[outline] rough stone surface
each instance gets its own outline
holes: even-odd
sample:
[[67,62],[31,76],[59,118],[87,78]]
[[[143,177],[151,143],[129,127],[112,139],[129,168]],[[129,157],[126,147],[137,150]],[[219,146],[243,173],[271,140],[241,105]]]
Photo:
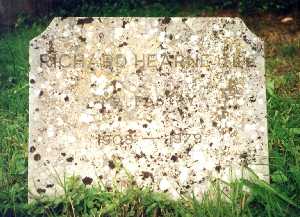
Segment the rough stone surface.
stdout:
[[63,193],[57,177],[77,175],[86,186],[101,183],[108,186],[117,185],[120,189],[132,184],[140,186],[149,186],[156,191],[169,192],[175,199],[181,194],[195,193],[199,198],[207,190],[211,181],[219,178],[226,181],[241,177],[245,165],[251,167],[263,180],[268,180],[268,164],[266,106],[263,42],[251,32],[239,18],[92,18],[55,18],[44,32],[30,42],[30,102],[29,115],[30,123],[29,156],[29,190],[34,195],[51,195]]

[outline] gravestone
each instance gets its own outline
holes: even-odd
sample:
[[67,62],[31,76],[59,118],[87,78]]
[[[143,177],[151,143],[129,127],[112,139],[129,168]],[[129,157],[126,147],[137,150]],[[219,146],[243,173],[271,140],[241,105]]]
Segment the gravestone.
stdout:
[[167,192],[174,198],[193,192],[199,198],[208,189],[212,180],[219,179],[227,181],[242,177],[245,166],[254,170],[261,179],[268,181],[268,161],[265,80],[263,42],[249,30],[240,18],[140,18],[136,17],[118,18],[85,18],[55,18],[44,32],[30,42],[30,63],[29,150],[29,173],[28,178],[30,195],[58,195],[62,193],[61,182],[65,177],[76,176],[86,185],[102,184],[109,187],[117,186],[120,190],[132,185],[143,187],[147,186],[156,191]]

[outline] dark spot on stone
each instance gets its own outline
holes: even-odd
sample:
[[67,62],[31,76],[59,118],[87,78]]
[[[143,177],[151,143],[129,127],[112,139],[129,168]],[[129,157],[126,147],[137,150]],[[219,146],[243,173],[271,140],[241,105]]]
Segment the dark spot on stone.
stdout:
[[36,148],[33,146],[31,146],[30,149],[30,153],[32,153],[36,151]]
[[205,74],[201,74],[201,77],[204,78],[205,76]]
[[238,107],[237,105],[234,105],[234,106],[235,111]]
[[104,34],[102,32],[101,33],[100,32],[98,36],[100,40],[104,38]]
[[35,111],[38,112],[39,110],[39,108],[36,108]]
[[186,147],[186,152],[187,154],[191,151],[192,147],[191,146],[187,148]]
[[245,151],[244,153],[240,154],[240,158],[245,159],[249,156],[248,155]]
[[257,139],[261,139],[261,136],[258,136]]
[[98,179],[99,177],[99,179],[103,179],[103,175],[99,175]]
[[40,188],[38,188],[37,191],[37,193],[42,194],[46,192],[46,189]]
[[170,91],[169,90],[165,90],[165,95],[168,97],[170,95]]
[[119,47],[127,46],[129,44],[126,42],[124,42],[120,44]]
[[136,153],[135,158],[139,159],[146,156],[145,155],[144,153],[139,154],[141,155],[137,154]]
[[77,20],[77,25],[82,25],[90,23],[92,23],[94,19],[90,17],[88,18],[81,18]]
[[151,178],[153,182],[154,180],[154,178],[152,173],[147,171],[142,171],[142,176],[143,178],[142,179],[144,180],[148,178]]
[[86,185],[90,185],[93,181],[93,179],[89,177],[86,177],[82,179],[82,182]]
[[229,132],[230,132],[234,129],[232,127],[229,127]]
[[187,20],[187,18],[182,18],[182,22],[186,22]]
[[66,156],[66,153],[61,153],[61,154],[63,157]]
[[172,161],[174,162],[178,161],[178,157],[176,155],[172,155],[171,158]]
[[213,29],[213,34],[215,38],[218,38],[218,31],[214,30]]
[[85,38],[81,36],[78,37],[81,42],[86,42],[86,38]]
[[115,163],[111,160],[108,161],[108,167],[109,165],[110,169],[114,169],[115,167]]
[[253,103],[254,102],[256,101],[256,98],[253,96],[252,95],[249,99],[249,101]]
[[39,94],[39,97],[43,96],[44,92],[41,90]]
[[122,28],[126,28],[125,27],[128,22],[127,21],[123,21],[122,26]]
[[48,184],[47,183],[46,188],[50,188],[54,187],[54,184]]
[[115,88],[117,81],[117,80],[112,80],[111,83]]
[[69,97],[67,96],[64,98],[65,102],[68,102],[69,101]]
[[217,122],[213,121],[212,124],[214,127],[217,127]]
[[171,19],[170,17],[164,17],[164,20],[163,18],[161,22],[163,23],[161,24],[166,24],[170,23]]
[[35,80],[34,79],[30,79],[30,83],[33,84],[35,83]]
[[215,167],[215,170],[219,173],[220,173],[221,167],[222,166],[218,165]]
[[39,154],[35,154],[34,156],[34,160],[37,161],[41,160],[41,155]]
[[68,162],[73,162],[74,158],[72,157],[70,157],[65,160]]
[[170,41],[171,40],[173,39],[173,35],[171,33],[169,36]]
[[98,111],[103,114],[104,112],[105,114],[106,109],[105,105],[104,107],[103,105],[102,108]]
[[118,117],[118,121],[121,121],[123,119],[120,117]]
[[185,116],[184,115],[184,113],[182,109],[181,108],[177,108],[178,111],[181,117]]
[[204,122],[204,121],[201,117],[200,119],[200,123],[203,124]]
[[135,130],[129,129],[128,132],[129,134],[133,134],[137,131]]
[[141,125],[144,127],[142,128],[147,128],[148,125],[146,124]]
[[188,49],[187,52],[190,53],[191,53],[191,49]]

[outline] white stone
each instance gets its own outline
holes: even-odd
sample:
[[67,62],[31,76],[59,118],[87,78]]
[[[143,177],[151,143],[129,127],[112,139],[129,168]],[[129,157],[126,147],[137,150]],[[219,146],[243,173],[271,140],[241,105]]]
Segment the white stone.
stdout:
[[[122,189],[130,184],[128,175],[134,179],[139,187],[149,187],[153,190],[166,192],[175,198],[180,197],[180,192],[191,196],[193,189],[196,197],[200,198],[210,187],[210,181],[219,178],[223,180],[233,180],[241,177],[243,167],[245,163],[255,170],[261,179],[269,181],[268,160],[265,77],[263,42],[251,32],[239,18],[155,18],[113,18],[71,18],[55,18],[44,32],[30,42],[29,135],[29,147],[35,147],[35,151],[29,153],[28,183],[29,191],[36,195],[45,190],[47,195],[62,195],[63,191],[56,176],[79,176],[84,184],[91,185],[101,183]],[[119,56],[126,59],[124,67],[117,64]],[[56,59],[56,64],[50,64],[52,59]],[[53,184],[53,188],[47,188],[48,183]],[[70,62],[69,68],[63,66]],[[62,56],[64,60],[60,66]]]
[[160,190],[164,191],[169,189],[171,185],[170,184],[168,180],[164,178],[160,181],[160,186],[159,184]]

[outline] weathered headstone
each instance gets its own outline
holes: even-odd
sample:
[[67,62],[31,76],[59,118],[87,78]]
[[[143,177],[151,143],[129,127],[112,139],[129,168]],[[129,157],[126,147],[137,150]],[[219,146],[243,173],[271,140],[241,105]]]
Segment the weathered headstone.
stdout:
[[150,186],[153,190],[168,192],[175,198],[181,194],[193,192],[199,197],[206,191],[212,178],[228,180],[232,177],[242,177],[242,167],[248,165],[263,179],[268,180],[268,162],[263,42],[251,32],[239,18],[133,18],[55,18],[45,32],[30,42],[30,105],[29,174],[29,190],[34,194],[58,194],[62,192],[59,182],[59,177],[77,175],[87,185],[101,183],[108,186],[114,185],[123,188],[131,184],[142,186]]

